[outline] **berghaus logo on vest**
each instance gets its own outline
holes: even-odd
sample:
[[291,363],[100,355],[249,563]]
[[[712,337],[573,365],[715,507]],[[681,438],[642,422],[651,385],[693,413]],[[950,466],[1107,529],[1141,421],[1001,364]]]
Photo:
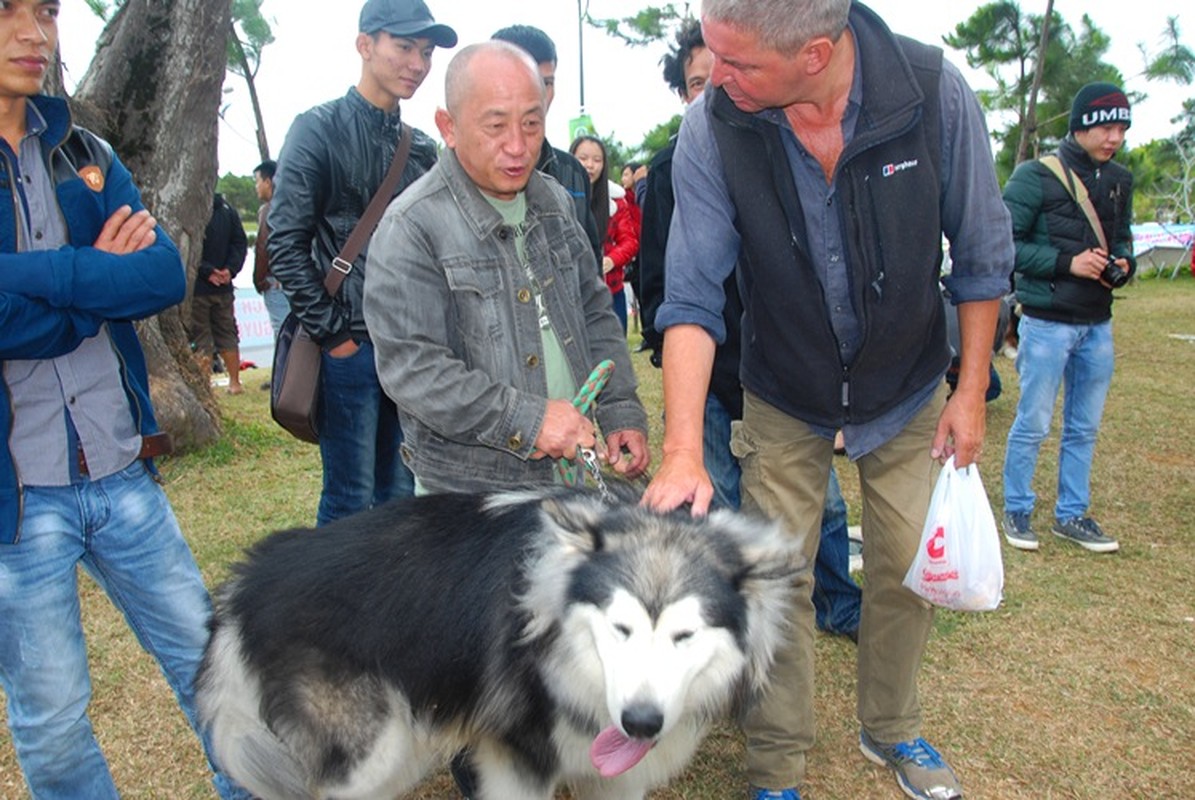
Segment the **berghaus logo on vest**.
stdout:
[[919,163],[917,159],[903,161],[899,163],[890,163],[883,166],[881,170],[882,176],[886,178],[891,177],[899,172],[916,167]]

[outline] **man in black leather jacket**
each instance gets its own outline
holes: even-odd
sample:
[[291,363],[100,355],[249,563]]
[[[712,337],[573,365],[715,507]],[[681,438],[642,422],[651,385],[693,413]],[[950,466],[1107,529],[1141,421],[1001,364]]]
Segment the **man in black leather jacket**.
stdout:
[[[378,384],[373,349],[361,309],[368,243],[355,260],[335,298],[324,290],[323,279],[386,175],[402,132],[399,102],[411,98],[428,73],[434,47],[455,47],[458,35],[448,26],[437,24],[422,0],[368,0],[362,8],[356,47],[363,61],[360,81],[343,96],[297,116],[280,154],[274,196],[268,218],[270,263],[304,329],[323,347],[319,421],[323,484],[316,523],[320,525],[414,491],[414,480],[398,454],[402,438],[395,407]],[[436,163],[436,146],[425,133],[412,129],[412,148],[397,191],[401,192]]]

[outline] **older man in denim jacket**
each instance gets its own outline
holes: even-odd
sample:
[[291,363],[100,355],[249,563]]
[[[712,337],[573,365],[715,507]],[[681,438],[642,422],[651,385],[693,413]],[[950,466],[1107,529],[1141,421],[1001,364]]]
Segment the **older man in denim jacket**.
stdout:
[[374,236],[366,272],[364,312],[376,348],[378,372],[383,388],[397,404],[406,438],[402,451],[422,491],[473,491],[563,480],[557,459],[575,459],[579,448],[599,447],[593,422],[570,402],[594,366],[609,358],[616,365],[608,384],[597,399],[595,416],[605,435],[605,450],[616,471],[634,478],[647,468],[646,413],[636,394],[636,382],[624,338],[589,245],[562,187],[533,169],[544,134],[544,89],[534,63],[521,50],[503,42],[488,42],[463,49],[448,67],[445,108],[437,112],[436,123],[449,149],[434,168],[390,206]]

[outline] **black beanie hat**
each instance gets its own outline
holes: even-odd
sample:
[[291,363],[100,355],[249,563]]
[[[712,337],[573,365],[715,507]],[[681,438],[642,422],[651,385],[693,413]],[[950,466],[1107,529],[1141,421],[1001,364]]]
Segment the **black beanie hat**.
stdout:
[[1086,130],[1100,125],[1112,123],[1124,123],[1126,127],[1131,126],[1131,106],[1124,92],[1115,84],[1104,82],[1094,82],[1083,86],[1076,95],[1073,101],[1069,121],[1069,131],[1073,132]]

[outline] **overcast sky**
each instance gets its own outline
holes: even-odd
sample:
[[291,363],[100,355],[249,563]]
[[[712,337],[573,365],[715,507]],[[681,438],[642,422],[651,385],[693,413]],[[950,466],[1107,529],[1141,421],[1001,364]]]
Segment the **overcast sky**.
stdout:
[[[360,4],[351,0],[265,0],[262,9],[277,40],[265,49],[257,81],[271,153],[276,157],[295,114],[344,93],[360,76],[360,61],[354,47]],[[1168,16],[1178,16],[1184,44],[1195,49],[1195,14],[1181,12],[1189,3],[1166,0],[1055,0],[1055,9],[1077,31],[1084,12],[1112,39],[1108,58],[1126,78],[1126,90],[1145,92],[1150,97],[1134,109],[1134,124],[1128,135],[1130,147],[1174,133],[1169,119],[1179,113],[1183,99],[1195,95],[1195,88],[1148,83],[1138,76],[1144,66],[1139,44],[1156,53]],[[628,144],[638,144],[647,132],[681,110],[678,99],[664,85],[659,64],[665,45],[632,49],[587,25],[582,33],[585,108],[598,130]],[[556,99],[548,120],[548,137],[558,147],[567,147],[568,121],[579,112],[582,71],[579,56],[578,3],[574,0],[426,0],[437,20],[455,28],[463,45],[488,38],[497,29],[513,23],[535,24],[555,40],[559,56]],[[895,31],[941,46],[941,37],[982,4],[976,0],[871,0],[870,4]],[[253,119],[243,80],[230,74],[225,81],[227,111],[219,129],[220,173],[248,174],[258,162]],[[60,37],[69,90],[85,73],[102,25],[81,2],[66,2],[60,17]],[[403,118],[438,139],[432,116],[443,97],[443,75],[453,51],[436,51],[432,72],[412,100],[403,102]],[[594,17],[621,17],[664,0],[582,0]],[[967,71],[962,54],[947,49],[947,58],[964,70],[975,88],[987,88],[986,76]],[[1021,3],[1028,12],[1044,13],[1045,0]],[[672,0],[681,8],[685,0]]]

